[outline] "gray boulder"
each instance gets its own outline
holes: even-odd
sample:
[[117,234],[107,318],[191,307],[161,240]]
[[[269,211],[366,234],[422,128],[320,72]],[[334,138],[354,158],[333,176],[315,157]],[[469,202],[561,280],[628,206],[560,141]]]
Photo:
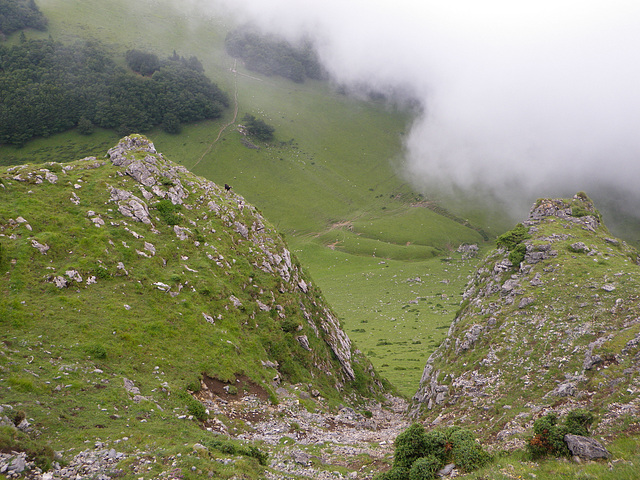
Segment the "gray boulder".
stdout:
[[576,435],[568,434],[564,436],[564,440],[573,456],[588,460],[605,459],[609,458],[612,455],[607,451],[605,447],[596,440],[592,438]]

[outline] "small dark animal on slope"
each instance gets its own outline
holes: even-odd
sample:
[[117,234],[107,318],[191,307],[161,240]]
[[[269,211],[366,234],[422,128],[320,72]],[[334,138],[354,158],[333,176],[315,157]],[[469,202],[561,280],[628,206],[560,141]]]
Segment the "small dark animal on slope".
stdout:
[[225,183],[224,187],[227,192],[230,191],[232,187],[229,185]]

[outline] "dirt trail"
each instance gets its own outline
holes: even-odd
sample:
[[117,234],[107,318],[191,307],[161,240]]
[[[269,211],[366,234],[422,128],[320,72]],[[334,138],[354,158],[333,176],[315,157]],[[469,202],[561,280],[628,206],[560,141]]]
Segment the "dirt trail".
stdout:
[[216,138],[207,148],[197,161],[191,168],[192,171],[213,148],[215,144],[219,141],[224,131],[230,126],[235,124],[237,118],[239,106],[238,105],[238,79],[237,64],[237,60],[235,60],[231,71],[234,75],[234,112],[232,120],[221,127]]

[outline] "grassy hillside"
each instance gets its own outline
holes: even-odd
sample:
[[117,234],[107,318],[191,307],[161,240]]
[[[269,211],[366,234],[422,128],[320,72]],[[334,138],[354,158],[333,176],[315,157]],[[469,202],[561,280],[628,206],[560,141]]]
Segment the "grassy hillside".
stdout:
[[501,247],[488,255],[468,285],[463,306],[450,328],[447,338],[429,359],[419,391],[414,398],[415,406],[429,421],[465,423],[474,426],[480,436],[494,443],[511,447],[522,445],[534,419],[551,412],[561,415],[578,407],[594,412],[597,419],[595,433],[612,437],[635,433],[640,412],[638,390],[640,385],[638,348],[640,336],[638,295],[640,276],[637,251],[609,233],[593,204],[582,192],[571,199],[541,199],[537,201],[527,222],[498,238]]
[[[179,136],[157,131],[148,132],[158,149],[195,172],[220,184],[229,183],[288,236],[289,243],[351,331],[360,329],[361,313],[353,305],[380,304],[372,320],[383,330],[388,319],[399,316],[396,307],[386,302],[379,303],[381,292],[368,288],[363,276],[334,269],[331,257],[339,251],[354,264],[375,264],[382,259],[389,259],[385,272],[391,279],[413,270],[429,280],[442,271],[438,256],[447,255],[462,242],[482,242],[482,236],[459,220],[443,216],[428,208],[434,205],[414,192],[398,174],[403,136],[411,121],[411,112],[394,109],[380,103],[359,100],[336,92],[326,83],[314,81],[298,84],[276,77],[265,77],[249,72],[225,54],[221,42],[233,24],[226,19],[162,2],[101,2],[93,1],[38,2],[50,20],[48,33],[28,32],[28,36],[49,36],[63,42],[97,38],[124,64],[124,52],[129,48],[147,49],[165,57],[175,50],[183,56],[197,55],[209,76],[237,102],[237,115],[232,107],[222,119],[187,126]],[[0,165],[50,161],[70,161],[90,155],[99,157],[118,140],[114,132],[99,131],[86,138],[72,131],[46,139],[36,139],[22,148],[0,147]],[[276,140],[267,144],[256,142],[260,150],[245,147],[236,126],[247,112],[276,127]],[[383,369],[407,396],[413,394],[419,378],[419,368],[398,371],[383,365],[396,364],[383,361],[387,348],[368,341],[377,367]],[[393,290],[395,298],[410,298],[414,291],[426,298],[438,290],[440,278],[433,286],[427,281],[413,288],[402,282]],[[394,353],[424,361],[432,348],[409,352],[404,350],[412,339],[401,337]],[[421,330],[431,336],[433,324],[445,328],[451,317],[431,313]],[[461,293],[462,285],[453,283],[444,290],[449,297]],[[352,295],[346,296],[343,287],[348,278]]]
[[[114,440],[129,432],[128,453],[148,447],[176,453],[184,442],[199,442],[203,425],[192,417],[207,421],[205,407],[191,395],[206,381],[226,385],[229,395],[256,392],[277,403],[276,387],[299,382],[325,399],[327,406],[364,399],[382,391],[382,384],[366,359],[354,350],[316,286],[309,280],[271,225],[245,200],[163,158],[143,136],[124,139],[105,161],[91,158],[65,164],[28,165],[4,169],[0,175],[0,328],[0,392],[9,420],[26,416],[40,445],[50,445],[54,450],[82,448],[86,439]],[[0,450],[11,445],[12,430],[1,426]],[[214,464],[207,464],[207,471],[223,476],[235,470]],[[177,438],[167,437],[166,431],[177,431]]]

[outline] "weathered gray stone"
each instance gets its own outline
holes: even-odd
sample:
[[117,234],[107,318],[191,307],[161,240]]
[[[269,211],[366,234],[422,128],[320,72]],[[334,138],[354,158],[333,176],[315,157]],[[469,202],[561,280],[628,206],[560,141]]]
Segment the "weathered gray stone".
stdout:
[[241,223],[236,221],[234,224],[235,228],[235,231],[240,234],[243,238],[248,239],[248,236],[249,230],[247,226]]
[[451,463],[446,465],[440,470],[436,472],[436,476],[442,477],[450,475],[455,468],[455,464]]
[[31,243],[34,248],[38,249],[40,253],[44,255],[51,248],[46,244],[40,244],[37,240],[33,239],[32,238]]
[[576,435],[568,434],[564,436],[564,440],[572,455],[576,456],[582,459],[590,460],[605,459],[609,458],[611,455],[605,447],[599,442],[593,438]]
[[140,391],[138,387],[136,387],[134,383],[130,380],[126,378],[123,379],[124,383],[124,386],[126,391],[134,395],[139,395]]
[[521,309],[525,308],[529,305],[533,303],[535,300],[535,298],[533,297],[525,297],[521,299],[518,305],[518,308]]
[[589,251],[590,250],[587,246],[587,245],[582,242],[576,242],[570,245],[571,252],[572,251],[576,253],[585,253]]
[[232,294],[229,298],[229,299],[236,308],[239,308],[243,306],[242,302],[236,297],[233,295]]
[[309,344],[308,338],[306,335],[302,335],[295,338],[299,342],[303,349],[310,351],[312,350]]

